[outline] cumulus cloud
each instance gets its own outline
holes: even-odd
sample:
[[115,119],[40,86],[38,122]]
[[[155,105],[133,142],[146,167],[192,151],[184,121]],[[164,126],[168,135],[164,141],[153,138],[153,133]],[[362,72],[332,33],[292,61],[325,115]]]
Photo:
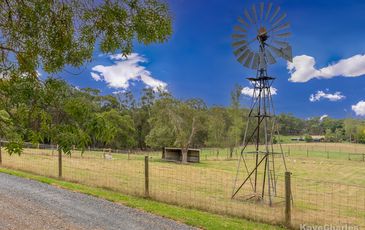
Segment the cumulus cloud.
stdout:
[[320,122],[324,121],[322,120],[328,117],[328,116],[329,115],[325,114],[321,116],[319,120]]
[[330,93],[326,93],[323,91],[320,90],[315,93],[316,94],[311,94],[309,100],[312,102],[320,101],[322,99],[327,99],[332,102],[341,100],[345,98],[345,96],[340,92],[336,92],[332,94]]
[[337,62],[326,67],[320,69],[316,69],[315,66],[316,63],[315,58],[305,55],[301,55],[293,58],[293,62],[287,62],[287,68],[291,76],[288,81],[297,82],[306,82],[310,80],[315,78],[320,79],[329,79],[337,76],[350,77],[357,77],[361,76],[365,74],[365,55],[356,55],[351,57],[347,59],[343,59]]
[[97,81],[103,81],[107,83],[109,87],[119,89],[126,89],[132,84],[132,81],[139,81],[143,82],[146,86],[151,88],[156,91],[159,89],[166,90],[167,84],[164,82],[153,77],[150,71],[140,64],[148,61],[145,58],[136,53],[133,53],[127,56],[119,54],[109,55],[109,58],[114,62],[111,66],[98,65],[93,67],[91,74],[92,78]]
[[357,104],[353,105],[352,104],[352,109],[358,117],[359,116],[365,116],[365,101],[359,101]]
[[[249,87],[243,87],[241,91],[241,94],[249,97],[252,97],[254,92],[254,89]],[[277,93],[277,89],[273,87],[270,87],[271,95],[276,95]]]

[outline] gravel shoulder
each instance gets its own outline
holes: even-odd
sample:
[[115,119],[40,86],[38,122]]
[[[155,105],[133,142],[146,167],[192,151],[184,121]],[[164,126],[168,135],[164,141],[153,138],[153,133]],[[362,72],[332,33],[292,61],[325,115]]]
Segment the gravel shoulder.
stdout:
[[0,173],[0,230],[11,229],[28,229],[32,230],[47,229],[124,229],[175,229],[182,230],[194,228],[168,219],[131,208],[94,197],[58,188],[53,186],[30,180],[6,174]]

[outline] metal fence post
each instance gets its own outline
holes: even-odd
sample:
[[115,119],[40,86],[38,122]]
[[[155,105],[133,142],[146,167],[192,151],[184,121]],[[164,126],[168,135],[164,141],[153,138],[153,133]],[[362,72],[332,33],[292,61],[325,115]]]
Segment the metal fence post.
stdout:
[[149,197],[149,157],[147,156],[145,156],[145,197]]
[[290,227],[291,225],[291,172],[285,172],[285,222],[286,226]]
[[62,150],[60,149],[58,149],[58,177],[61,178],[62,176]]

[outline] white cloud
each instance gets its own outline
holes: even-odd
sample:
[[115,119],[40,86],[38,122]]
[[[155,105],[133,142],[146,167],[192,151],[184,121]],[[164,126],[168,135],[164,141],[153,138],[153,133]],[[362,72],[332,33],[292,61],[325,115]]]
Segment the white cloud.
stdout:
[[359,116],[365,116],[365,101],[359,101],[356,105],[352,105],[352,109],[358,117]]
[[309,100],[312,102],[320,101],[322,99],[328,99],[330,101],[338,101],[343,99],[346,97],[340,92],[336,92],[332,94],[330,93],[326,93],[323,91],[318,90],[315,94],[311,94]]
[[320,79],[329,79],[337,76],[350,77],[357,77],[361,76],[365,74],[365,55],[356,55],[351,57],[347,59],[343,59],[337,62],[326,67],[320,69],[316,69],[315,66],[316,63],[314,58],[310,56],[304,55],[293,57],[293,62],[287,62],[287,68],[291,76],[288,81],[297,82],[306,82],[310,80],[315,78]]
[[91,72],[91,74],[92,78],[96,81],[100,81],[101,80],[101,76],[98,74],[94,72]]
[[[241,94],[249,97],[252,97],[254,92],[254,89],[249,87],[243,87],[241,91]],[[273,87],[270,87],[271,95],[276,95],[277,93],[277,89]]]
[[105,81],[109,87],[113,88],[122,89],[127,89],[133,81],[139,81],[143,82],[146,86],[151,88],[156,91],[159,89],[166,90],[167,84],[164,82],[154,78],[151,74],[145,67],[140,65],[140,63],[144,63],[148,60],[136,53],[133,53],[127,56],[119,54],[109,55],[109,58],[114,61],[114,64],[109,66],[99,65],[93,67],[91,74],[92,78],[97,81]]
[[320,122],[324,121],[322,120],[328,117],[328,116],[329,115],[325,114],[321,116],[319,120]]

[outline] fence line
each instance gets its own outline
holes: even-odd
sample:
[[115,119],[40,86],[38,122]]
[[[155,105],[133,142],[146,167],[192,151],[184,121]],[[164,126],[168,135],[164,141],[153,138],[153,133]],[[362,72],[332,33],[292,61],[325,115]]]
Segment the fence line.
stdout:
[[[65,180],[108,189],[142,197],[149,197],[155,200],[201,210],[276,224],[291,223],[295,228],[302,224],[347,224],[365,227],[365,187],[357,185],[352,185],[301,178],[294,175],[290,178],[290,192],[284,174],[277,177],[277,196],[272,207],[262,202],[245,200],[249,188],[244,188],[242,194],[236,199],[231,199],[231,190],[234,176],[234,172],[228,168],[230,161],[221,161],[212,168],[208,168],[203,164],[181,164],[162,162],[158,153],[152,153],[148,156],[138,155],[116,154],[109,158],[104,158],[100,152],[85,152],[82,157],[78,154],[62,157],[62,179]],[[50,177],[58,177],[59,163],[57,154],[49,150],[41,154],[33,149],[25,149],[24,154],[11,156],[3,154],[1,167],[25,171]],[[292,204],[287,203],[291,200]]]

